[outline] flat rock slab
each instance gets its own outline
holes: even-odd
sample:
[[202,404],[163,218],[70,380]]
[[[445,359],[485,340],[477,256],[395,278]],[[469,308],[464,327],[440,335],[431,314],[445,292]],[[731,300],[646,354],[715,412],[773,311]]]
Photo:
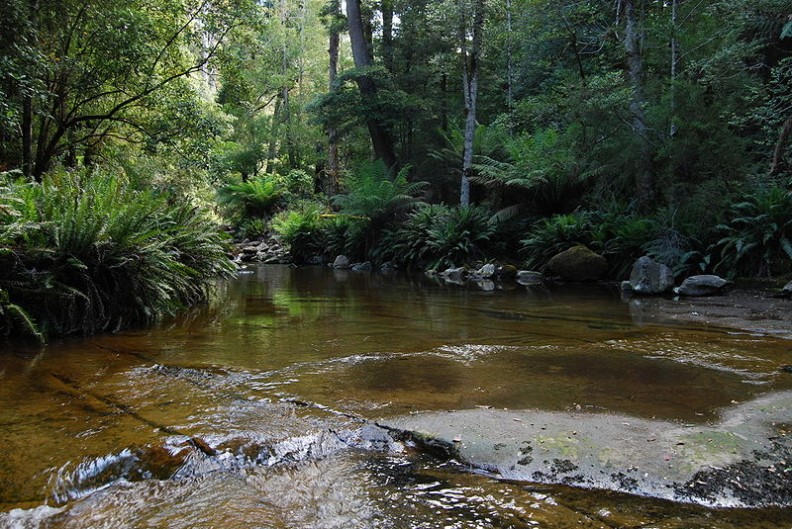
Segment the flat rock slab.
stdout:
[[505,479],[606,489],[653,497],[715,506],[746,507],[792,505],[792,433],[792,392],[780,392],[727,409],[717,424],[693,425],[601,413],[482,409],[424,413],[387,420],[389,426],[449,444],[460,463],[496,474]]

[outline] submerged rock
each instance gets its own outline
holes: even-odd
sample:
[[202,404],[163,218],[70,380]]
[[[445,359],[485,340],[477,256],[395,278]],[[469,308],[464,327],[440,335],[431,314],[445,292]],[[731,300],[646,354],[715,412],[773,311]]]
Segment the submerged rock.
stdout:
[[541,272],[524,270],[521,270],[516,273],[516,278],[518,283],[522,285],[539,285],[544,283],[545,279]]
[[792,281],[789,281],[781,290],[781,296],[783,297],[792,298]]
[[578,245],[556,255],[548,263],[548,269],[559,276],[564,280],[569,281],[583,282],[588,281],[595,281],[603,277],[607,271],[608,264],[605,258],[585,246]]
[[496,286],[495,282],[489,279],[479,279],[475,281],[477,286],[482,290],[486,292],[492,292],[496,290]]
[[449,281],[459,281],[465,278],[467,271],[464,267],[453,267],[445,270],[438,275]]
[[674,279],[672,271],[668,266],[657,262],[646,256],[643,256],[637,260],[632,269],[629,282],[631,288],[634,293],[647,295],[660,294],[671,290],[674,284]]
[[392,261],[388,261],[383,263],[380,267],[380,271],[383,272],[392,272],[396,270],[397,269],[397,265]]
[[352,264],[350,268],[353,272],[365,272],[370,271],[372,270],[372,266],[370,262],[366,260],[366,262]]
[[686,278],[680,286],[674,289],[674,293],[684,296],[704,296],[720,294],[733,283],[715,275],[697,275]]

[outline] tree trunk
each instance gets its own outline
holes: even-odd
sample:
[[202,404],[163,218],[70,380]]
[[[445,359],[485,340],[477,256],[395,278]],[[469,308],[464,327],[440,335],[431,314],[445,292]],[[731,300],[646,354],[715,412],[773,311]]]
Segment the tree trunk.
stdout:
[[23,174],[28,178],[33,175],[33,111],[32,98],[29,96],[24,96],[23,102],[22,123],[22,164]]
[[[462,173],[460,191],[460,205],[467,208],[470,204],[470,178],[472,170],[474,151],[474,142],[476,126],[476,112],[484,18],[484,0],[475,0],[473,17],[472,38],[472,44],[469,54],[467,43],[467,22],[466,9],[460,8],[460,26],[461,48],[464,63],[463,68],[463,87],[465,110],[465,126]],[[464,5],[464,0],[459,4]]]
[[270,138],[267,155],[265,172],[269,174],[274,174],[275,166],[274,162],[277,152],[277,143],[282,102],[282,92],[279,92],[276,98],[275,105],[272,117],[272,123],[270,131]]
[[770,170],[770,176],[774,176],[780,173],[783,166],[784,156],[785,151],[792,135],[792,114],[785,121],[776,144]]
[[[347,0],[347,16],[350,39],[355,67],[359,69],[364,69],[372,65],[372,59],[369,53],[368,45],[364,32],[364,25],[361,17],[360,0]],[[396,159],[392,143],[387,130],[383,124],[372,117],[367,117],[367,125],[375,156],[383,161],[389,169],[396,165]],[[376,106],[377,96],[377,89],[373,80],[367,74],[357,76],[356,81],[362,97],[372,107]]]
[[[340,15],[340,0],[331,0],[331,9],[329,31],[329,73],[328,80],[330,92],[334,89],[334,85],[337,79],[338,69],[340,37],[340,32],[337,20]],[[328,156],[324,189],[325,193],[330,196],[335,195],[338,191],[339,154],[338,141],[338,130],[331,124],[328,128],[327,132],[328,138]]]
[[394,14],[393,5],[393,0],[381,0],[381,8],[383,25],[382,30],[382,47],[383,63],[388,71],[393,72],[394,65],[393,62],[394,58],[393,53],[393,18]]
[[670,106],[671,114],[670,118],[669,137],[672,138],[676,135],[677,130],[676,115],[676,86],[677,70],[679,58],[679,46],[677,36],[678,27],[677,26],[677,20],[679,0],[672,0],[671,7],[671,22],[672,30],[670,47],[671,49],[670,72]]
[[636,178],[636,202],[639,210],[646,211],[654,198],[653,179],[651,169],[652,154],[644,108],[646,102],[643,87],[643,65],[641,51],[641,37],[636,9],[635,0],[622,0],[625,20],[625,30],[624,45],[629,79],[632,85],[633,97],[629,107],[632,117],[632,126],[639,148]]
[[508,123],[509,135],[513,138],[514,130],[514,106],[513,83],[513,61],[512,38],[513,34],[512,21],[512,5],[511,0],[506,0],[507,34],[507,95]]

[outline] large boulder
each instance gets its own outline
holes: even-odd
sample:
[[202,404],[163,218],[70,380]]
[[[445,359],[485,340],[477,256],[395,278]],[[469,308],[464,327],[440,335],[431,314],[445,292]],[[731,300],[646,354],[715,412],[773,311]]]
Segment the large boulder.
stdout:
[[578,245],[562,252],[553,257],[548,263],[548,269],[559,276],[564,280],[581,282],[586,281],[594,281],[603,277],[607,271],[608,265],[606,259],[584,246]]
[[335,259],[331,266],[336,269],[348,269],[350,266],[350,261],[348,257],[344,255],[338,255]]
[[660,294],[671,290],[674,284],[674,278],[671,269],[667,266],[657,262],[646,256],[643,256],[637,260],[632,269],[629,282],[632,292],[647,295]]
[[675,294],[685,296],[707,296],[721,293],[733,283],[715,275],[697,275],[686,278],[680,286],[674,289]]
[[499,266],[496,273],[498,277],[501,281],[515,279],[517,275],[517,271],[516,267],[512,265],[507,264]]

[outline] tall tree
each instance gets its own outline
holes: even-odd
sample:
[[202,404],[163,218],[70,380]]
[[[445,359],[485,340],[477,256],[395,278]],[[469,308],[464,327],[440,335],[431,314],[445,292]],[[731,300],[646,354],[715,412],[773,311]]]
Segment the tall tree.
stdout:
[[[24,57],[26,74],[36,76],[35,84],[42,88],[36,98],[30,91],[22,95],[21,144],[24,171],[38,180],[61,154],[75,162],[79,148],[87,161],[100,144],[110,138],[130,138],[143,132],[139,115],[158,103],[156,95],[192,74],[200,72],[214,56],[224,37],[237,23],[241,13],[205,0],[181,0],[173,2],[165,9],[158,3],[135,1],[75,1],[36,0],[28,5],[30,32],[26,45],[35,52]],[[203,40],[209,48],[197,51],[202,34],[212,33],[212,38]]]
[[[377,105],[377,86],[366,70],[372,68],[373,62],[364,29],[364,22],[362,17],[360,0],[347,0],[347,20],[353,57],[355,66],[359,71],[355,79],[364,102],[371,109],[375,109]],[[369,115],[366,122],[373,148],[376,157],[382,160],[390,169],[396,165],[396,158],[392,141],[389,133],[384,123],[376,115]]]
[[[333,90],[338,78],[338,68],[340,45],[340,36],[344,21],[341,15],[341,0],[330,0],[325,7],[329,37],[328,53],[329,57],[328,77],[329,91]],[[328,153],[327,166],[325,170],[325,192],[329,195],[337,194],[338,188],[339,158],[338,131],[333,123],[327,126],[328,146]]]
[[630,109],[632,117],[632,128],[639,146],[639,155],[636,179],[636,202],[640,210],[646,210],[654,196],[652,169],[652,156],[650,139],[645,110],[646,102],[643,77],[644,71],[642,53],[642,45],[643,35],[639,13],[636,4],[636,0],[621,0],[625,24],[624,45],[627,67],[627,72],[633,94]]
[[468,9],[466,0],[460,0],[459,4],[460,22],[460,41],[463,64],[463,86],[465,117],[465,128],[462,172],[460,190],[460,205],[467,208],[470,203],[470,178],[473,168],[474,143],[476,127],[476,108],[478,96],[484,22],[485,0],[474,0],[472,8],[473,12],[471,17]]

